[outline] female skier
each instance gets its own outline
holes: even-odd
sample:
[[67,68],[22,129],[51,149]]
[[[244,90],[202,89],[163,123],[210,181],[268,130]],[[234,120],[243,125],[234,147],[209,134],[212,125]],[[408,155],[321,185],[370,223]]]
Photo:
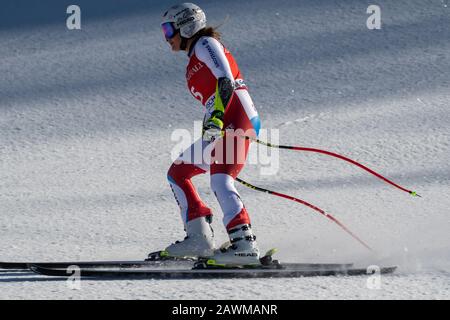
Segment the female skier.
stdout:
[[[226,265],[246,265],[259,263],[259,250],[251,228],[249,216],[234,185],[234,180],[243,168],[249,150],[250,140],[238,136],[243,135],[257,137],[260,126],[260,121],[237,64],[230,52],[219,42],[220,36],[214,28],[206,26],[206,17],[201,8],[191,3],[184,3],[171,7],[163,16],[162,28],[166,41],[170,44],[172,51],[185,51],[189,58],[186,73],[187,86],[192,95],[205,106],[202,137],[181,154],[168,170],[169,183],[181,210],[181,214],[187,236],[183,241],[178,241],[164,249],[163,254],[170,257],[208,257],[211,263]],[[230,238],[230,244],[215,251],[213,231],[210,225],[212,216],[211,210],[200,198],[191,181],[192,177],[210,171],[210,184],[223,212],[223,221]]]

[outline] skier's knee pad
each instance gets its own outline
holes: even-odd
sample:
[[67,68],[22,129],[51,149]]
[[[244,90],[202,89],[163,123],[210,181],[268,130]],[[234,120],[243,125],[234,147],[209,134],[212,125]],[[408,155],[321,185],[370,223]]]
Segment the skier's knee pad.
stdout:
[[223,173],[215,173],[210,176],[210,183],[211,189],[215,192],[217,197],[217,193],[230,193],[234,191],[235,191],[234,181],[233,177],[227,174]]
[[179,184],[181,181],[190,179],[191,178],[196,175],[205,173],[206,171],[192,164],[182,162],[180,163],[172,163],[167,173],[168,180],[175,183]]

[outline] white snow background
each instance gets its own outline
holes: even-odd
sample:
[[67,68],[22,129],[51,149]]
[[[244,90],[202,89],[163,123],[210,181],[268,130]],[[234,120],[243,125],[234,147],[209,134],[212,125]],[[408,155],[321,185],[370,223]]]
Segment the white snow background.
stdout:
[[[218,25],[230,16],[221,29],[224,43],[237,59],[265,128],[280,129],[280,144],[320,148],[349,156],[423,196],[417,199],[385,183],[362,170],[343,161],[317,154],[280,150],[280,169],[276,175],[263,176],[258,165],[248,165],[240,177],[254,184],[302,198],[333,214],[378,251],[373,255],[325,217],[299,204],[238,186],[253,223],[261,250],[277,247],[280,261],[303,262],[353,262],[357,265],[399,265],[396,274],[381,277],[381,289],[368,289],[367,276],[299,278],[295,279],[82,281],[80,290],[70,289],[64,281],[44,281],[42,276],[0,273],[0,299],[421,299],[450,299],[450,104],[450,7],[445,0],[363,1],[232,0],[226,1],[196,1],[206,12],[210,25]],[[178,208],[165,178],[173,149],[172,130],[182,127],[193,132],[193,121],[202,119],[202,106],[187,91],[184,75],[187,58],[184,53],[173,54],[164,40],[159,26],[162,14],[173,2],[158,1],[76,1],[82,11],[82,30],[66,29],[66,8],[72,1],[4,1],[0,4],[0,261],[142,259],[148,252],[160,249],[184,236]],[[215,211],[214,227],[219,243],[226,240],[220,209],[210,190],[207,174],[194,179],[203,198]],[[381,6],[382,30],[368,30],[366,8],[372,3]]]

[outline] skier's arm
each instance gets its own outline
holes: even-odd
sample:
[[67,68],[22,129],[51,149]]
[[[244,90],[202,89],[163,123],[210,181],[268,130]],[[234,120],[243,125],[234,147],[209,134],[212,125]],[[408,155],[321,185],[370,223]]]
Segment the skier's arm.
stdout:
[[223,128],[223,119],[225,111],[232,98],[234,90],[234,80],[229,63],[226,57],[222,46],[219,41],[213,38],[206,38],[201,40],[200,44],[196,49],[196,54],[199,60],[203,61],[209,68],[216,78],[216,87],[214,99],[214,104],[208,112],[210,113],[210,117],[205,119],[204,128],[204,132],[211,129],[217,134],[217,131],[221,131]]
[[225,77],[221,77],[217,79],[215,97],[214,109],[211,113],[211,115],[207,122],[208,123],[213,124],[223,130],[223,119],[225,111],[228,105],[231,100],[234,90],[233,82],[229,78]]

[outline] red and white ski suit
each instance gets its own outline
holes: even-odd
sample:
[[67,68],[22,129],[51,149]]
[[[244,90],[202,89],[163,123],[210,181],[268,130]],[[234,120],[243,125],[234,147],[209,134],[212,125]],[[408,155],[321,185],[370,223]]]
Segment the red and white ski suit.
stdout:
[[[234,185],[235,179],[244,166],[249,150],[250,141],[225,132],[224,137],[210,143],[201,139],[193,143],[171,166],[168,172],[168,180],[181,210],[181,215],[184,223],[199,217],[211,215],[211,210],[200,198],[191,181],[192,177],[209,171],[211,187],[218,200],[224,215],[223,222],[227,230],[241,224],[249,224],[250,220],[247,212]],[[191,48],[186,73],[186,77],[188,88],[192,95],[205,106],[205,122],[216,108],[217,96],[217,87],[218,79],[222,77],[229,78],[234,84],[234,91],[229,104],[225,109],[223,119],[224,129],[241,129],[243,134],[257,136],[260,128],[260,120],[243,80],[242,75],[235,60],[229,51],[217,40],[211,37],[200,37]],[[203,156],[204,149],[209,147],[212,151]],[[201,156],[197,157],[200,149]]]

